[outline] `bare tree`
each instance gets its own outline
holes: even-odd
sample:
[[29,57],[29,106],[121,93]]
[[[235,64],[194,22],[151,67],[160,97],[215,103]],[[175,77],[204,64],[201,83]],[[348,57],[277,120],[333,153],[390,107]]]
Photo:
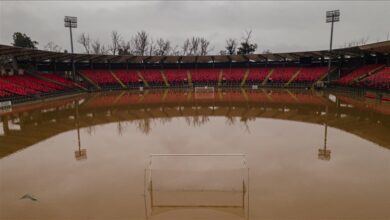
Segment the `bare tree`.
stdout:
[[148,47],[149,52],[148,55],[151,56],[154,54],[155,50],[155,44],[153,39],[151,38],[149,42],[149,49]]
[[242,38],[242,43],[241,41],[240,46],[238,49],[237,54],[251,54],[256,51],[256,50],[258,46],[256,43],[251,43],[252,31],[253,30],[248,30],[250,31],[245,31],[245,33],[243,37]]
[[230,55],[234,55],[236,52],[237,46],[238,44],[236,40],[232,38],[228,38],[230,39],[226,40],[226,44],[225,48],[226,50],[226,54]]
[[209,41],[205,38],[201,37],[203,38],[200,38],[200,55],[205,56],[203,55],[207,55],[210,49],[209,47],[210,45],[210,41]]
[[121,40],[121,38],[120,34],[116,31],[112,31],[111,36],[112,44],[110,49],[113,55],[117,55],[116,54],[118,51]]
[[198,55],[199,52],[200,38],[196,37],[192,37],[190,43],[190,48],[189,55]]
[[62,48],[58,45],[51,41],[47,43],[44,48],[46,50],[54,52],[61,52],[62,50]]
[[178,45],[174,45],[176,46],[172,48],[170,54],[171,55],[175,56],[179,56],[181,53],[180,49]]
[[188,55],[190,50],[190,46],[191,44],[189,39],[186,39],[183,44],[182,49],[182,55]]
[[140,55],[142,56],[146,54],[148,46],[149,46],[149,35],[144,31],[140,31],[134,36],[133,40],[134,48],[134,52],[136,55]]
[[91,41],[90,36],[85,33],[82,33],[79,37],[77,41],[79,43],[84,47],[86,53],[89,54],[90,52],[90,47]]
[[164,40],[163,38],[159,38],[156,42],[156,46],[155,48],[154,55],[161,56],[165,56],[170,54],[171,50],[171,44],[169,40]]
[[121,55],[127,55],[131,54],[131,47],[132,49],[131,43],[130,41],[126,42],[125,41],[121,41],[120,46],[119,44],[118,54]]
[[109,49],[107,48],[102,44],[101,44],[99,40],[95,40],[91,45],[93,53],[98,54],[108,54]]

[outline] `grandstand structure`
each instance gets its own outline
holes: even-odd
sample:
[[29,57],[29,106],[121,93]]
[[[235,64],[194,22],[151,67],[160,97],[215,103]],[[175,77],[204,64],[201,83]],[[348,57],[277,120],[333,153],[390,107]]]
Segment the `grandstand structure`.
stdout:
[[[330,53],[326,50],[314,51],[237,55],[176,56],[146,56],[124,55],[80,54],[62,53],[0,45],[0,101],[11,101],[15,103],[74,93],[84,92],[88,91],[167,88],[222,87],[249,87],[253,88],[266,87],[288,87],[313,88],[317,85],[328,87],[337,87],[360,88],[389,92],[390,88],[390,40],[377,43],[334,50]],[[72,61],[75,62],[76,72],[72,75]],[[333,60],[330,70],[327,65],[329,59]]]

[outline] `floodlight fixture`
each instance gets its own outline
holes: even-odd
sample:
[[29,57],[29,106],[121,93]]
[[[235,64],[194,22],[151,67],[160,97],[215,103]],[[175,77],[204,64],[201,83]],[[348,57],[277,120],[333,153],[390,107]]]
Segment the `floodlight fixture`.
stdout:
[[326,21],[327,23],[334,22],[339,22],[340,20],[340,11],[338,10],[335,10],[331,11],[327,11],[326,14]]
[[71,16],[65,16],[64,19],[64,26],[66,27],[77,28],[77,17]]

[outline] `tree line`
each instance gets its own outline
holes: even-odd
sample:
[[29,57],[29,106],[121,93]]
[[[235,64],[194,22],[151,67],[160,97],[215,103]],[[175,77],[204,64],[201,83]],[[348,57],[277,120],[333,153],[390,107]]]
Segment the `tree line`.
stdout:
[[[89,34],[85,33],[80,34],[77,38],[77,42],[81,45],[85,53],[90,54],[132,55],[145,56],[166,56],[171,55],[176,56],[180,55],[187,56],[198,56],[207,55],[214,50],[214,47],[209,40],[204,37],[194,36],[185,39],[183,43],[179,45],[174,45],[169,39],[159,38],[153,38],[150,34],[143,30],[139,31],[128,39],[126,39],[116,31],[111,31],[111,40],[109,44],[104,44],[98,39],[91,38]],[[222,55],[249,54],[253,54],[257,49],[258,45],[252,42],[252,31],[250,30],[245,32],[241,39],[230,38],[226,40],[224,49],[219,52]],[[25,34],[16,31],[13,35],[13,46],[32,48],[36,49],[38,42],[33,40]],[[51,41],[44,46],[45,50],[57,52],[67,52],[58,45]]]

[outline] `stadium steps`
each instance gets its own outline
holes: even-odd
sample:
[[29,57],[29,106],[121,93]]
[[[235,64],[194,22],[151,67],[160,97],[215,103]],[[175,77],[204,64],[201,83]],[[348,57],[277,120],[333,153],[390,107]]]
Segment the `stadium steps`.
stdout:
[[272,102],[274,100],[272,98],[265,89],[263,89],[261,90],[268,100]]
[[145,86],[145,87],[149,87],[149,84],[148,83],[143,76],[139,70],[137,70],[137,74],[141,80],[142,80]]
[[328,75],[337,69],[337,67],[334,67],[329,70],[331,71],[328,71],[315,82],[311,85],[313,86],[317,83],[324,80]]
[[274,69],[271,69],[270,71],[265,78],[261,84],[263,85],[267,85],[266,84],[268,80],[272,75],[274,71]]
[[125,85],[116,75],[111,69],[110,72],[114,79],[120,84],[122,88],[126,89],[128,87],[126,86]]
[[285,85],[285,86],[289,86],[289,85],[300,73],[302,69],[303,68],[299,68],[296,72],[289,80]]
[[[26,75],[29,75],[36,78],[49,82],[54,83],[58,85],[62,86],[66,88],[72,88],[62,83],[55,80],[50,79],[43,76],[39,74],[31,74],[26,72]],[[73,82],[73,85],[85,91],[86,91],[88,90],[84,87],[75,82]]]
[[357,83],[363,81],[365,81],[365,79],[374,74],[378,72],[384,68],[385,68],[385,65],[382,65],[370,71],[362,76],[360,76],[352,80],[350,84]]
[[32,74],[25,72],[25,74],[39,79],[49,82],[54,83],[61,86],[68,88],[70,87],[60,82],[50,79],[40,75],[41,74]]
[[88,77],[84,74],[82,72],[78,72],[80,76],[84,79],[89,83],[95,87],[96,89],[101,90],[101,87],[95,82]]
[[193,86],[191,73],[190,70],[187,70],[187,73],[188,83],[191,88]]
[[288,90],[285,90],[288,94],[294,101],[299,102],[299,101],[296,95],[291,92],[291,91],[287,89]]
[[170,85],[165,74],[163,70],[160,70],[161,75],[163,79],[164,83],[166,86],[166,87],[170,87]]
[[245,72],[242,80],[240,85],[241,87],[244,86],[249,75],[250,70],[249,69],[248,67]]
[[241,93],[243,96],[245,100],[245,101],[249,101],[249,98],[247,93],[245,89],[243,88],[241,88]]
[[223,70],[221,69],[219,73],[218,80],[218,85],[217,83],[218,87],[220,87],[222,82],[223,76]]

